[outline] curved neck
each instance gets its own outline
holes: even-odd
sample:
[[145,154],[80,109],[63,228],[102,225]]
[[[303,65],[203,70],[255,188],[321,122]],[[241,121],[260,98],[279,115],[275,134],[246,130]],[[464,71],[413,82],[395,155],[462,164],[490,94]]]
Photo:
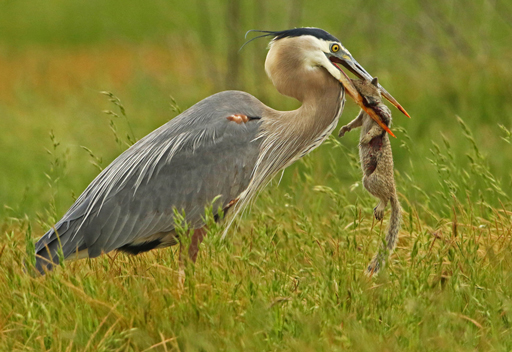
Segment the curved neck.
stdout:
[[[305,60],[299,60],[300,55],[289,54],[298,47],[287,50],[277,50],[273,44],[267,56],[265,66],[267,73],[280,93],[298,99],[303,104],[298,109],[291,111],[279,111],[266,107],[261,120],[262,122],[258,137],[261,141],[259,156],[253,172],[254,176],[243,196],[249,200],[272,176],[321,144],[335,127],[342,107],[344,90],[341,84],[323,67],[313,65]],[[279,48],[284,49],[282,44]]]
[[323,79],[319,77],[315,78],[315,82],[319,82],[319,84],[310,83],[308,90],[301,100],[302,104],[300,108],[296,110],[297,118],[313,119],[320,124],[320,121],[330,122],[336,117],[340,107],[340,103],[342,99],[343,91],[342,85],[332,78],[326,70],[318,68],[319,72],[311,74],[315,76],[324,76]]
[[289,124],[292,129],[304,130],[312,137],[329,126],[338,115],[343,91],[342,85],[324,68],[314,62],[318,61],[311,53],[324,54],[313,47],[314,43],[304,38],[299,46],[297,40],[283,39],[272,43],[265,62],[266,72],[276,88],[281,94],[295,98],[303,104],[299,109],[287,112],[275,112],[275,117],[280,119],[280,124]]
[[277,89],[281,94],[292,97],[300,101],[302,104],[298,109],[291,111],[275,111],[272,115],[272,119],[279,120],[279,124],[287,126],[289,132],[300,136],[306,141],[316,139],[320,133],[324,132],[336,119],[339,114],[344,93],[342,85],[331,76],[328,71],[320,67],[316,67],[309,70],[300,70],[288,73],[281,71],[288,78],[271,77]]
[[[301,93],[300,98],[302,104],[298,109],[290,111],[280,111],[269,109],[262,119],[261,134],[263,141],[261,149],[268,152],[262,153],[262,159],[267,157],[274,161],[269,169],[264,172],[265,175],[270,175],[287,166],[320,145],[336,126],[341,111],[343,106],[344,92],[342,85],[338,82],[323,68],[315,68],[302,75],[289,76],[298,79],[287,87],[295,87],[286,92],[281,85],[276,85],[280,93],[291,96],[290,92]],[[302,85],[306,85],[303,90],[296,89]],[[294,97],[299,99],[299,95]]]

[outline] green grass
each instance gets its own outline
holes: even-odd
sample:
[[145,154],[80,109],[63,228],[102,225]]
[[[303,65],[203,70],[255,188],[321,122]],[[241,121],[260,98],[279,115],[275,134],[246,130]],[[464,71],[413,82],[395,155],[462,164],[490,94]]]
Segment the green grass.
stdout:
[[[0,215],[0,350],[105,351],[330,350],[458,350],[512,350],[512,264],[511,260],[512,218],[512,139],[511,6],[503,1],[487,2],[361,1],[241,1],[239,12],[220,1],[171,2],[67,1],[54,0],[29,2],[0,2],[0,114],[3,128],[0,141]],[[377,278],[368,279],[362,273],[383,238],[389,211],[383,224],[373,222],[371,214],[376,202],[361,186],[356,131],[339,140],[334,137],[285,172],[280,185],[270,185],[222,242],[223,227],[213,226],[201,248],[197,265],[188,265],[185,285],[179,284],[177,249],[159,250],[136,257],[115,254],[88,261],[68,262],[46,277],[32,277],[23,271],[23,262],[30,259],[34,243],[67,209],[97,173],[126,148],[127,134],[140,138],[176,115],[173,98],[183,109],[220,90],[234,87],[250,92],[275,109],[295,109],[297,103],[278,94],[263,73],[266,41],[255,41],[237,53],[246,29],[281,29],[295,26],[319,26],[339,37],[356,59],[400,101],[412,116],[410,121],[394,110],[394,131],[398,138],[392,141],[399,195],[404,210],[399,245],[388,266]],[[112,91],[125,107],[127,119],[100,91]],[[339,124],[352,120],[358,109],[349,102]],[[232,55],[239,57],[238,76],[233,76]],[[108,109],[121,117],[103,113]]]
[[[406,210],[398,248],[388,267],[376,278],[368,279],[362,273],[381,240],[385,226],[372,220],[372,209],[376,202],[356,185],[350,187],[341,181],[333,188],[316,184],[312,175],[314,154],[292,172],[290,186],[266,189],[247,217],[221,242],[222,227],[213,226],[202,246],[197,265],[186,266],[187,279],[181,287],[178,275],[177,249],[159,250],[135,257],[115,254],[88,261],[68,262],[47,276],[33,278],[23,271],[25,248],[33,250],[31,229],[25,219],[13,224],[0,244],[0,292],[5,292],[0,304],[2,333],[0,350],[85,350],[106,351],[179,350],[183,351],[250,350],[398,350],[507,350],[511,348],[512,295],[509,287],[512,278],[511,241],[512,215],[510,204],[499,210],[475,203],[468,207],[453,195],[450,202],[451,214],[447,218],[427,207],[409,206],[414,201],[402,195],[401,200]],[[358,173],[352,154],[338,160],[349,166],[350,173]],[[435,219],[435,226],[430,226],[422,219]]]

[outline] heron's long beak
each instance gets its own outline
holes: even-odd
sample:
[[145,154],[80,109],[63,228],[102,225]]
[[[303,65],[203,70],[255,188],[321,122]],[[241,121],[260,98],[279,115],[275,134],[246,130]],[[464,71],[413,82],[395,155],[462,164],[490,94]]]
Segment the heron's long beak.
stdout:
[[[373,119],[386,131],[393,136],[395,136],[384,123],[380,117],[370,108],[364,105],[363,97],[358,92],[348,76],[344,72],[337,64],[337,63],[341,64],[359,78],[371,82],[373,78],[349,53],[340,51],[340,54],[335,54],[329,57],[330,61],[339,68],[341,73],[340,82],[344,87],[348,95]],[[379,88],[383,96],[403,113],[410,118],[409,114],[406,111],[389,92],[386,91],[379,83]]]
[[356,103],[358,105],[382,128],[391,135],[396,138],[396,137],[386,124],[382,120],[381,118],[372,108],[368,107],[364,104],[364,100],[360,93],[357,90],[353,84],[350,78],[346,75],[344,71],[340,69],[338,65],[333,62],[339,69],[341,74],[339,79],[340,83],[344,86],[346,92]]
[[[370,83],[373,78],[350,54],[345,53],[341,53],[338,57],[336,54],[335,58],[339,59],[334,61],[340,63],[351,72],[359,78],[366,80]],[[410,115],[406,111],[390,93],[383,87],[379,83],[379,89],[381,90],[381,94],[391,103],[405,115],[410,118]]]

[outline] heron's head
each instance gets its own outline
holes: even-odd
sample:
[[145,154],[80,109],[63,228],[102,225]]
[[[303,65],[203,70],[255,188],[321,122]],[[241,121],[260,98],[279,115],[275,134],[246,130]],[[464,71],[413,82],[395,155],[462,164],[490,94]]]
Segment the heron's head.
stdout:
[[[320,28],[297,28],[283,31],[258,31],[264,33],[262,36],[273,36],[269,46],[269,51],[265,64],[266,71],[278,89],[283,90],[287,89],[293,91],[293,86],[298,83],[294,80],[298,71],[312,71],[324,68],[333,79],[341,83],[349,96],[353,98],[358,105],[365,109],[361,96],[341,67],[342,66],[360,79],[371,82],[373,78],[353,57],[337,38]],[[409,116],[401,106],[380,84],[379,86],[382,95],[406,115]],[[369,111],[370,116],[375,119],[379,118]],[[287,94],[297,98],[297,94]]]

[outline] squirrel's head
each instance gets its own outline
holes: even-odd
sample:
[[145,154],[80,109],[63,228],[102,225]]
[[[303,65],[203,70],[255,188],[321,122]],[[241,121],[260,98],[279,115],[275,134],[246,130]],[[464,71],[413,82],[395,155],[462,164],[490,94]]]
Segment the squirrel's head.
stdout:
[[381,92],[379,88],[378,78],[376,77],[370,82],[363,80],[352,80],[352,82],[360,94],[363,98],[363,102],[365,106],[369,107],[373,107],[382,102]]

